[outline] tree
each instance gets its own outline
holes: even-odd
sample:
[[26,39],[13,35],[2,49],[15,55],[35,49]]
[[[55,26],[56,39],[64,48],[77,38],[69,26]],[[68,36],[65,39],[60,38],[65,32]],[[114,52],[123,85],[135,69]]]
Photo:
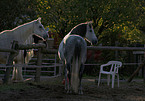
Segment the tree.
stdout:
[[[107,45],[114,45],[111,40],[112,37],[109,36],[111,36],[115,37],[115,39],[120,41],[123,40],[128,40],[128,38],[133,38],[135,33],[138,34],[142,34],[137,30],[139,25],[143,25],[142,20],[143,22],[144,16],[144,10],[143,5],[145,1],[143,0],[124,0],[126,1],[118,0],[90,0],[62,0],[46,0],[40,1],[42,0],[37,0],[38,7],[37,5],[37,7],[38,15],[43,17],[46,21],[45,22],[47,26],[49,24],[50,29],[51,29],[57,33],[62,38],[76,25],[82,22],[88,21],[91,20],[94,22],[93,25],[97,36],[99,37],[100,43],[104,43],[104,40],[105,42],[107,37],[109,44]],[[133,35],[132,37],[127,37],[130,36],[125,34],[127,33],[131,33],[129,34]],[[119,38],[117,37],[120,36]],[[121,40],[118,39],[120,38]]]
[[[133,36],[129,38],[131,39],[134,37],[134,33],[141,34],[138,29],[144,29],[144,23],[145,13],[144,15],[145,7],[145,0],[124,0],[126,1],[118,0],[87,0],[30,0],[24,1],[26,0],[12,1],[6,0],[2,0],[0,1],[1,7],[0,11],[1,13],[0,17],[1,25],[1,31],[5,29],[11,29],[18,25],[14,23],[22,24],[20,23],[22,22],[18,19],[23,19],[22,23],[28,21],[28,18],[32,20],[37,18],[39,16],[43,18],[43,22],[45,26],[50,28],[51,31],[58,33],[59,37],[63,38],[74,26],[80,23],[85,22],[91,20],[94,22],[93,25],[97,36],[99,37],[100,43],[104,42],[104,37],[109,36],[107,37],[113,36],[117,38],[119,36],[124,40],[128,40],[128,39],[130,35],[124,35],[127,33],[132,33]],[[111,46],[112,43],[109,42]]]
[[33,2],[30,0],[24,1],[26,0],[0,0],[1,9],[0,10],[0,32],[4,30],[12,29],[17,26],[24,23],[37,18],[36,13],[33,9],[30,8],[33,7],[31,3],[35,2],[33,0]]

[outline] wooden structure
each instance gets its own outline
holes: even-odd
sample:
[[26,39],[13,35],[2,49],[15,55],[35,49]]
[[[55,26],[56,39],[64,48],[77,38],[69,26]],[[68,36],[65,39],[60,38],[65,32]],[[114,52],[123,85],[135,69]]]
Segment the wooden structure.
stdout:
[[90,50],[108,50],[121,51],[145,51],[145,47],[121,47],[107,46],[95,46],[97,47],[92,46],[88,46],[87,49]]
[[[49,49],[49,47],[47,47],[49,43],[46,44],[46,45],[42,43],[36,44],[29,45],[31,44],[24,45],[18,44],[18,42],[17,41],[13,41],[12,46],[12,48],[10,49],[0,49],[0,52],[10,52],[10,56],[9,54],[6,65],[2,64],[4,65],[0,65],[0,67],[5,67],[6,69],[5,75],[4,76],[3,83],[6,83],[7,84],[9,80],[11,71],[13,69],[11,68],[15,66],[20,67],[20,66],[23,67],[31,67],[36,68],[36,70],[35,81],[38,82],[40,81],[41,69],[41,67],[45,67],[43,64],[43,66],[41,65],[42,63],[42,54],[46,53],[50,53],[52,54],[57,52],[58,51],[53,49],[53,50]],[[33,65],[19,64],[13,65],[13,61],[14,57],[18,55],[19,50],[23,50],[25,49],[38,49],[37,61],[37,65]],[[62,66],[59,64],[54,64],[54,66]],[[47,67],[49,66],[45,66]]]
[[[9,52],[10,54],[8,58],[7,63],[6,65],[0,65],[0,67],[6,67],[6,71],[4,76],[3,83],[8,83],[9,77],[10,79],[10,74],[12,67],[16,66],[31,67],[36,68],[36,70],[35,81],[38,82],[40,81],[41,69],[41,67],[45,67],[43,64],[43,66],[41,65],[42,63],[42,54],[46,54],[49,53],[53,54],[57,54],[57,50],[55,49],[49,49],[49,43],[48,41],[46,45],[42,43],[36,44],[29,45],[31,44],[24,45],[18,44],[18,42],[17,41],[13,41],[12,46],[12,48],[10,49],[0,49],[0,52]],[[19,50],[23,50],[26,49],[37,49],[39,50],[37,60],[38,58],[37,63],[37,65],[32,65],[20,64],[12,65],[12,62],[15,56],[17,56]],[[122,47],[106,46],[88,46],[87,49],[90,50],[105,50],[122,51],[145,51],[145,48],[143,47]],[[130,82],[133,78],[136,73],[143,67],[144,67],[145,62],[144,64],[143,62],[143,66],[142,63],[137,69],[133,75],[129,78],[128,82]],[[55,64],[55,66],[61,66],[63,65],[58,64]]]

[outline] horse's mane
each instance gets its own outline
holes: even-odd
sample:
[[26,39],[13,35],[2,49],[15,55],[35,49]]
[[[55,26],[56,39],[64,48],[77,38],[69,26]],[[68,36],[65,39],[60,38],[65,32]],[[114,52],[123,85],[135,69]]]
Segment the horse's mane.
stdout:
[[84,37],[86,33],[87,29],[87,24],[92,23],[90,20],[89,22],[81,23],[77,25],[73,28],[72,29],[70,32],[70,34],[76,34],[81,36]]
[[[0,33],[1,34],[6,32],[10,32],[20,28],[26,25],[33,23],[34,21],[38,21],[37,20],[33,20],[33,21],[25,23],[16,27],[11,30],[5,30],[1,32]],[[40,23],[41,18],[38,18],[38,19]]]
[[35,21],[30,21],[32,22],[25,23],[16,27],[11,30],[5,30],[1,32],[0,33],[1,34],[6,32],[10,32],[18,29],[24,26],[32,23],[33,22]]

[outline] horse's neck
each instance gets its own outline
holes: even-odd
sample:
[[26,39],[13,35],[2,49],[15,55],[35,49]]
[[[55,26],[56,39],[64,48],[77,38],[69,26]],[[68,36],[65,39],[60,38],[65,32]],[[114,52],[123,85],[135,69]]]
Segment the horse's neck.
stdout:
[[15,29],[14,33],[17,41],[21,44],[23,44],[28,38],[30,36],[33,34],[33,22],[31,22],[26,24],[25,24],[21,26],[16,29]]
[[72,33],[70,32],[66,35],[67,37],[71,35],[75,35],[83,37],[85,36],[79,33]]
[[78,35],[82,37],[86,37],[85,36],[87,29],[87,24],[81,24],[83,25],[79,25],[73,28],[68,34],[73,35]]
[[30,35],[24,43],[25,44],[30,44],[34,43],[34,41],[32,35]]
[[78,35],[82,37],[85,37],[86,33],[87,32],[80,32],[72,33],[70,32],[66,35]]

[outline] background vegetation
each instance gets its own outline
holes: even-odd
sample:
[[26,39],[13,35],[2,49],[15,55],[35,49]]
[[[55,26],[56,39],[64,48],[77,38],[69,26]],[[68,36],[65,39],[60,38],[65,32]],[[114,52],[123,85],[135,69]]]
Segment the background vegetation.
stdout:
[[133,42],[140,42],[144,43],[144,35],[141,31],[145,31],[145,27],[144,29],[145,23],[145,0],[108,0],[55,0],[12,0],[14,1],[8,0],[1,0],[0,3],[1,8],[0,11],[0,31],[2,31],[6,29],[11,29],[21,24],[37,18],[42,16],[42,23],[43,23],[45,27],[49,27],[52,32],[56,32],[60,38],[62,38],[76,25],[83,22],[90,21],[90,20],[94,22],[93,24],[96,34],[99,39],[99,43],[101,43],[104,45],[115,45],[114,41],[119,41],[119,43],[123,46],[124,44],[127,45]]

